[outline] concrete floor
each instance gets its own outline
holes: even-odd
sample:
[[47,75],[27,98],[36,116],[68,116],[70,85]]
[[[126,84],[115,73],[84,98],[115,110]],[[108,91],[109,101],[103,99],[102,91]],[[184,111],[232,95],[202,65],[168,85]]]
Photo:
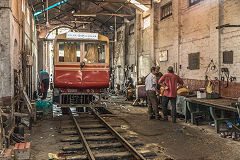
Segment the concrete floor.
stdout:
[[[164,122],[157,120],[147,120],[147,107],[132,107],[129,103],[121,104],[117,103],[113,100],[110,101],[112,102],[108,104],[108,108],[116,115],[104,118],[113,125],[120,125],[122,129],[126,129],[129,134],[133,134],[137,136],[139,141],[143,142],[146,148],[153,151],[159,155],[154,159],[164,159],[168,157],[181,160],[192,159],[213,159],[234,160],[240,159],[240,142],[234,141],[231,139],[221,138],[215,131],[213,127],[207,125],[199,126],[195,126],[184,122],[178,119],[176,124],[172,124],[171,122]],[[31,155],[32,159],[41,160],[47,159],[47,153],[58,153],[62,146],[58,135],[59,117],[55,117],[38,121],[29,135],[27,140],[31,141]]]

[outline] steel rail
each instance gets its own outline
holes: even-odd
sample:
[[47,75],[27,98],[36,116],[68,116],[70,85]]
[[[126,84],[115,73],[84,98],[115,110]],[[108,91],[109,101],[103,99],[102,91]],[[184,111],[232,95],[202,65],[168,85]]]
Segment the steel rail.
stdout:
[[121,136],[116,130],[112,127],[101,117],[91,108],[91,110],[94,116],[102,122],[106,128],[108,128],[111,132],[124,146],[137,160],[146,160],[136,149]]
[[78,133],[81,141],[83,145],[85,150],[87,153],[88,159],[91,160],[95,160],[95,158],[87,142],[81,129],[79,125],[78,124],[77,120],[76,119],[73,115],[69,107],[69,111],[77,128],[78,129]]

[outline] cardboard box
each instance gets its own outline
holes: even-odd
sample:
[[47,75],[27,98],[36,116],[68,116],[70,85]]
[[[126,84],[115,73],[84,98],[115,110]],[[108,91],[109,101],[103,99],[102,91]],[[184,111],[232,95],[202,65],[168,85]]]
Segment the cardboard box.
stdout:
[[202,91],[197,91],[197,98],[206,98],[206,92]]
[[30,159],[30,142],[22,142],[24,143],[19,143],[15,144],[14,151],[15,160],[26,160]]

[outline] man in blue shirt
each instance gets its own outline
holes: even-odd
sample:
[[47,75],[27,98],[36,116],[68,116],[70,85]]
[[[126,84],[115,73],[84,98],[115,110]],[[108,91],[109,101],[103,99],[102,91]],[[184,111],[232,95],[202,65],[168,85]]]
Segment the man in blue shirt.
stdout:
[[47,93],[49,86],[49,75],[46,71],[40,70],[39,77],[39,78],[41,85],[41,91],[43,94],[42,98],[40,99],[46,99],[47,95]]

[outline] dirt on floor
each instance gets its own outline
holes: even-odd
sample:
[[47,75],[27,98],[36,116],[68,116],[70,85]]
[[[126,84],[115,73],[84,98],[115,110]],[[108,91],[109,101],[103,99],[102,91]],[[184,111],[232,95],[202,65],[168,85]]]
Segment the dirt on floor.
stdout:
[[[197,159],[206,160],[235,160],[240,159],[240,142],[225,138],[221,138],[215,131],[213,127],[206,125],[197,126],[187,123],[182,120],[178,119],[174,125],[170,120],[167,122],[156,120],[147,120],[147,107],[140,107],[132,106],[128,103],[119,101],[110,100],[112,101],[106,106],[115,116],[105,116],[104,119],[112,125],[119,125],[130,134],[137,136],[138,141],[144,143],[146,148],[153,151],[157,154],[156,160],[159,160],[169,158],[180,160],[199,160]],[[43,120],[39,120],[34,126],[32,131],[26,135],[28,135],[27,140],[31,142],[31,159],[42,160],[47,160],[47,153],[58,153],[63,145],[60,141],[59,124],[59,119],[62,117],[57,117],[53,118],[44,118]]]

